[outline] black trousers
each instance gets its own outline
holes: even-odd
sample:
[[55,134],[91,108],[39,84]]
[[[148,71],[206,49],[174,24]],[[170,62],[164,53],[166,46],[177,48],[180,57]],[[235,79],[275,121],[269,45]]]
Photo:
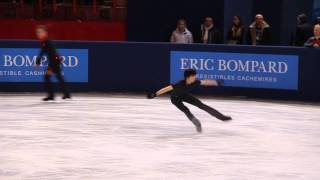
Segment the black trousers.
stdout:
[[186,102],[195,106],[205,111],[215,117],[219,119],[223,119],[225,116],[221,113],[213,108],[201,102],[200,100],[189,94],[185,94],[187,95],[179,96],[171,96],[171,102],[179,109],[183,112],[185,113],[185,114],[191,122],[192,121],[194,124],[199,123],[195,121],[198,121],[190,111],[183,103],[184,102]]
[[56,77],[58,81],[63,93],[65,96],[69,96],[69,92],[67,88],[62,74],[60,65],[55,65],[53,66],[48,66],[46,72],[45,76],[44,77],[45,84],[45,88],[48,94],[48,97],[54,97],[53,84],[51,80],[51,76],[54,74]]

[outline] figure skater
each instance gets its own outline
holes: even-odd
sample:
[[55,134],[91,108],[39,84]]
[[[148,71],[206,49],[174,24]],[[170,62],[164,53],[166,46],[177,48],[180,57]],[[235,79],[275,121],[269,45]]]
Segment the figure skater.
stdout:
[[196,80],[196,71],[192,69],[189,69],[184,71],[184,79],[175,84],[165,87],[161,89],[155,93],[150,93],[147,97],[151,99],[172,91],[171,97],[171,101],[177,108],[181,110],[196,127],[197,132],[202,133],[202,127],[200,122],[190,111],[182,102],[186,102],[195,106],[207,112],[218,119],[224,121],[229,121],[233,119],[229,116],[226,116],[214,109],[207,105],[203,103],[198,99],[190,94],[191,90],[200,86],[219,86],[221,83],[221,81],[211,80]]
[[70,94],[67,89],[65,83],[61,70],[61,59],[56,49],[53,44],[48,38],[48,31],[46,26],[41,25],[36,28],[36,34],[41,44],[41,50],[39,56],[37,57],[36,64],[36,68],[40,67],[42,56],[46,55],[48,59],[48,66],[47,66],[44,78],[45,86],[48,96],[42,100],[45,101],[52,101],[54,100],[54,96],[53,85],[51,81],[51,76],[54,74],[59,82],[63,92],[63,99],[69,99],[71,98]]

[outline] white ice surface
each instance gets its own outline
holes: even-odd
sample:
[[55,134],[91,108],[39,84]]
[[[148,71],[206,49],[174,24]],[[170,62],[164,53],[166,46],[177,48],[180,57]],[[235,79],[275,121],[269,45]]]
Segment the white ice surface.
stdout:
[[226,123],[221,122],[202,111],[193,107],[189,106],[192,111],[202,122],[204,129],[204,133],[200,135],[196,133],[195,129],[185,116],[171,105],[168,98],[148,100],[141,96],[79,95],[72,100],[67,102],[60,100],[53,103],[44,103],[40,101],[41,95],[0,95],[0,180],[108,180],[112,179],[135,180],[242,180],[301,180],[320,180],[320,110],[318,106],[256,101],[212,99],[202,99],[205,103],[233,117],[233,121]]

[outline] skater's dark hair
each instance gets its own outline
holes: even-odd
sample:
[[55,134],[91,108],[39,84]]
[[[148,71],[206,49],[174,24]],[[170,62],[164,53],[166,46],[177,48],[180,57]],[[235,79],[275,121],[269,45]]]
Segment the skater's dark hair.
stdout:
[[39,29],[46,31],[48,31],[48,27],[45,25],[39,25],[35,28],[38,30]]
[[188,69],[184,71],[184,78],[186,79],[191,76],[193,76],[197,74],[196,70],[192,69]]

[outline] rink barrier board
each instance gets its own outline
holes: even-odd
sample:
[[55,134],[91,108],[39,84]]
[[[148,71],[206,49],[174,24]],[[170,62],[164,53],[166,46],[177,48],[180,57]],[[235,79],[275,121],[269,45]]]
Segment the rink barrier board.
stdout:
[[244,53],[220,52],[215,51],[209,52],[187,51],[171,51],[170,78],[170,82],[174,83],[183,78],[184,71],[191,68],[197,70],[197,79],[210,79],[222,81],[224,87],[262,88],[290,90],[298,90],[299,60],[299,56],[295,55],[284,55]]
[[[43,77],[45,73],[48,63],[48,56],[43,56],[41,60],[38,68],[35,68],[36,60],[39,54],[39,48],[0,48],[0,82],[13,82],[17,83],[22,82],[43,82]],[[62,61],[62,66],[63,74],[68,78],[68,82],[75,82],[88,83],[88,49],[59,49],[60,60]]]
[[[195,44],[191,45],[160,43],[126,42],[114,42],[54,41],[58,49],[88,49],[88,82],[76,83],[69,83],[70,89],[77,92],[128,92],[143,93],[149,91],[154,91],[159,88],[170,83],[170,55],[172,51],[209,52],[234,53],[259,54],[290,55],[299,57],[298,76],[298,86],[297,90],[272,89],[268,88],[225,87],[215,88],[202,88],[196,91],[196,93],[207,95],[229,95],[281,99],[319,100],[320,85],[316,82],[320,75],[320,50],[314,49],[294,47],[264,46],[255,47],[249,46],[213,45],[209,45]],[[38,82],[0,82],[0,92],[43,92],[43,85]],[[38,48],[39,43],[35,41],[21,40],[0,40],[0,48]]]

